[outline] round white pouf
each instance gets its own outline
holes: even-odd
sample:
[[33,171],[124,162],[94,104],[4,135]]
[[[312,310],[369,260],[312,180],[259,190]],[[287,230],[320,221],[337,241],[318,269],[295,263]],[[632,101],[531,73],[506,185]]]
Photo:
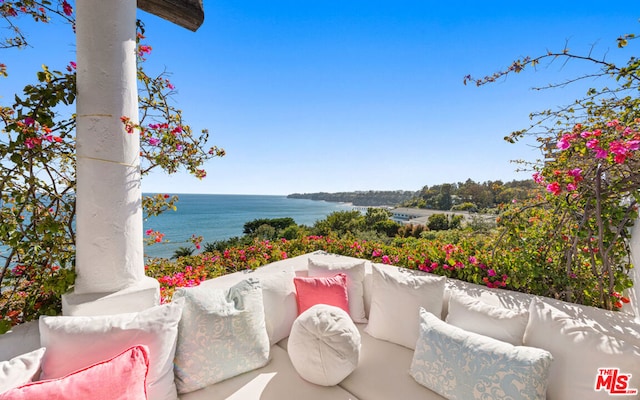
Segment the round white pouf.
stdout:
[[312,383],[324,386],[336,385],[349,375],[358,365],[362,337],[348,314],[340,308],[323,304],[313,306],[298,316],[293,325],[288,342],[288,353],[293,366],[302,378]]

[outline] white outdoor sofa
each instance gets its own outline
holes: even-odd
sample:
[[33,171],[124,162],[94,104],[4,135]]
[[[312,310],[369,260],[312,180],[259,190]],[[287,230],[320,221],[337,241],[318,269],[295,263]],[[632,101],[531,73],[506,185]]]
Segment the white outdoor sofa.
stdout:
[[[521,398],[540,398],[540,384],[549,399],[556,400],[616,398],[638,399],[640,386],[640,325],[630,313],[608,311],[510,291],[485,287],[423,273],[338,255],[317,252],[269,264],[254,271],[239,272],[203,282],[197,290],[221,293],[250,278],[261,283],[268,352],[266,364],[196,390],[191,381],[189,392],[178,395],[181,400],[244,399],[303,399],[307,400],[324,399],[340,400],[447,399],[435,391],[456,399],[456,385],[469,387],[476,391],[486,390],[484,399],[500,398],[504,387],[521,392]],[[361,293],[366,322],[354,323],[361,340],[357,364],[339,383],[326,386],[311,383],[301,377],[288,352],[290,331],[298,315],[295,291],[290,283],[294,275],[300,277],[309,276],[309,259],[314,263],[314,276],[324,276],[364,263],[364,273]],[[7,360],[42,346],[37,322],[18,327],[0,338],[0,360]],[[536,377],[538,396],[531,396],[524,384],[501,370],[492,376],[494,388],[478,384],[478,378],[493,368],[476,362],[495,358],[495,353],[503,363],[506,350],[508,363],[515,360],[531,370],[530,377]],[[197,368],[200,362],[204,371],[211,359],[190,363],[192,355],[184,354],[189,345],[181,345],[179,335],[176,358],[176,382],[190,375],[181,369]],[[434,303],[440,312],[431,313],[451,323],[435,322],[423,311],[418,315],[420,306],[433,311]],[[349,312],[354,318],[353,300],[360,295],[349,286]],[[434,288],[441,282],[445,286],[438,302],[433,299]],[[449,345],[452,336],[456,351],[439,348],[440,338]],[[186,297],[196,292],[189,288],[175,298]],[[318,268],[329,268],[326,274],[318,273]],[[430,282],[422,287],[423,278]],[[194,329],[181,324],[181,329]],[[436,357],[428,352],[440,352]],[[363,321],[361,314],[354,319]],[[350,274],[350,285],[355,280]],[[235,360],[238,365],[246,360]]]

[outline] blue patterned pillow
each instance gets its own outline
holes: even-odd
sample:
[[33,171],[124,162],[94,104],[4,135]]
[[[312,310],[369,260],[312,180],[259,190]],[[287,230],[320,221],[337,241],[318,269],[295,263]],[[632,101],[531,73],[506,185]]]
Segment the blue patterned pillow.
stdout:
[[488,399],[546,399],[548,373],[552,358],[551,354],[544,350],[531,347],[516,346],[458,328],[448,324],[427,311],[420,309],[420,333],[409,373],[418,383],[451,400]]
[[262,291],[260,281],[255,278],[248,278],[227,289],[214,289],[202,286],[178,289],[174,295],[174,299],[185,297],[185,304],[179,325],[174,370],[178,393],[187,393],[235,376],[264,366],[269,360],[270,345],[265,323]]

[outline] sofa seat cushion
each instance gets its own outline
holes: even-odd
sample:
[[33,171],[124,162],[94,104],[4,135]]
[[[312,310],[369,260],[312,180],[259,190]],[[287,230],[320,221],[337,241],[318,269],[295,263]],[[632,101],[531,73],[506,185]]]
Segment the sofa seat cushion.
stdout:
[[364,325],[358,324],[362,343],[359,366],[338,385],[362,400],[387,400],[392,399],[415,400],[443,400],[444,398],[417,383],[409,374],[414,351],[405,347],[386,341],[377,339],[364,332]]
[[179,396],[181,400],[272,400],[293,399],[316,400],[330,399],[335,400],[357,400],[359,399],[339,386],[323,387],[310,383],[301,378],[295,370],[286,351],[281,347],[275,345],[270,348],[271,360],[266,366],[237,376],[193,392]]

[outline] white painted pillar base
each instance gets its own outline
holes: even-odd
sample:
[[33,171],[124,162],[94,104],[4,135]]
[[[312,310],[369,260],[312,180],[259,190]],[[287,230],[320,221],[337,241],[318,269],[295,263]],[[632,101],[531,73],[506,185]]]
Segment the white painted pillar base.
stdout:
[[135,311],[158,303],[159,296],[159,284],[144,275],[142,208],[140,178],[140,145],[138,132],[126,133],[120,117],[126,116],[136,123],[138,119],[138,109],[136,57],[136,0],[76,0],[77,66],[77,124],[76,153],[77,157],[76,220],[76,280],[73,292],[63,298],[64,312],[68,314],[95,313],[102,308],[109,309],[109,313]]
[[91,316],[117,314],[125,312],[137,312],[154,306],[159,304],[159,285],[157,280],[149,277],[145,277],[135,285],[129,287],[120,291],[109,293],[81,294],[73,293],[64,295],[62,299],[63,315],[72,316]]

